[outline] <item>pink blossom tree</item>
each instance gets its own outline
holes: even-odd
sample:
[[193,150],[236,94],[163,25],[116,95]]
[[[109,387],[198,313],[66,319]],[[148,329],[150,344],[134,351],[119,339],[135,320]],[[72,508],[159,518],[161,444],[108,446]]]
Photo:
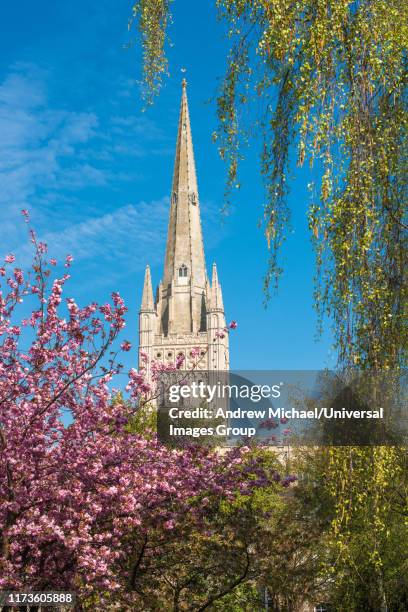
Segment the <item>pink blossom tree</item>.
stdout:
[[[146,571],[146,559],[156,554],[189,522],[197,533],[207,533],[210,528],[208,518],[222,503],[250,495],[254,488],[269,486],[272,481],[260,459],[242,448],[222,455],[203,448],[193,447],[175,451],[164,446],[154,437],[132,433],[129,423],[134,415],[134,402],[115,401],[109,385],[122,366],[117,362],[118,351],[112,350],[125,323],[125,306],[118,293],[113,293],[111,301],[101,306],[93,302],[82,308],[71,298],[62,299],[73,257],[66,257],[65,274],[52,280],[51,271],[57,262],[47,258],[47,247],[31,232],[34,254],[32,269],[26,274],[15,266],[14,255],[7,255],[0,272],[0,590],[27,588],[35,590],[70,589],[80,594],[80,601],[93,601],[94,607],[103,609],[105,599],[114,593],[131,607],[140,597],[140,570]],[[132,369],[129,388],[135,397],[143,390],[143,381]],[[32,313],[19,322],[19,308],[28,306]],[[131,345],[125,339],[120,350],[128,351]],[[69,411],[73,421],[67,426],[64,416]],[[149,548],[149,541],[155,541],[155,549]]]

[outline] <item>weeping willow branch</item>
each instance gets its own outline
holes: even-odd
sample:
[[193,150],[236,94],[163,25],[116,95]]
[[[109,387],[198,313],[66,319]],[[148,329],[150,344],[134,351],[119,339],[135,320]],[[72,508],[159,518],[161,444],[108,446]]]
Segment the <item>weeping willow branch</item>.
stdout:
[[152,104],[154,98],[159,92],[162,85],[163,77],[167,72],[168,64],[165,52],[165,47],[168,42],[168,36],[167,32],[168,26],[171,21],[170,4],[172,0],[138,0],[133,4],[132,13],[128,26],[129,30],[137,28],[141,36],[141,40],[143,56],[143,64],[142,97],[147,104]]

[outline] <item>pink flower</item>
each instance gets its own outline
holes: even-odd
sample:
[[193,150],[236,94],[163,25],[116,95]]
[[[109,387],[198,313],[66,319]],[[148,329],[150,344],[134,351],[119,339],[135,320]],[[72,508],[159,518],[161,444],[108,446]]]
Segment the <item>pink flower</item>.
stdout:
[[71,263],[72,263],[74,258],[73,259],[72,255],[67,255],[65,261],[65,267],[70,267]]
[[131,343],[128,341],[124,341],[123,343],[122,341],[121,348],[122,350],[127,352],[130,351],[131,347]]
[[282,424],[286,424],[287,423],[289,419],[286,417],[281,417],[280,419],[280,423]]
[[270,418],[260,424],[260,427],[268,429],[274,429],[278,427],[278,425],[276,421],[274,419]]
[[232,320],[229,325],[229,328],[232,329],[236,329],[238,325],[236,321],[234,320]]
[[51,258],[49,261],[50,264],[54,266],[58,265],[57,264],[57,260],[55,258]]
[[26,222],[30,221],[29,220],[29,213],[27,209],[23,209],[22,208],[21,213],[25,219]]
[[17,267],[14,271],[14,276],[16,280],[19,285],[23,284],[24,280],[23,273],[21,269],[17,269]]
[[177,355],[176,362],[176,368],[179,369],[180,369],[183,364],[185,360],[185,358],[184,354],[180,353],[181,354]]
[[174,520],[169,520],[164,523],[164,527],[169,530],[173,529],[175,527],[175,523]]
[[190,354],[192,358],[198,357],[200,353],[200,349],[199,347],[195,347],[191,350]]
[[12,254],[8,254],[5,258],[5,263],[13,263],[15,260],[15,256]]

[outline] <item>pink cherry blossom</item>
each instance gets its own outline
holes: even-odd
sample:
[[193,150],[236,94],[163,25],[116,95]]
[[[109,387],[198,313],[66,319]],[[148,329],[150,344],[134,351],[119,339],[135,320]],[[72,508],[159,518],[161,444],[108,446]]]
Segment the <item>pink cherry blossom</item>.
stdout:
[[185,360],[185,358],[184,354],[180,353],[176,358],[176,362],[175,364],[177,369],[181,368]]
[[[31,231],[34,254],[31,276],[15,271],[0,284],[0,590],[24,589],[29,584],[31,590],[75,590],[80,598],[96,596],[103,610],[103,593],[109,591],[128,593],[127,560],[135,557],[135,542],[153,534],[161,534],[162,542],[182,528],[187,516],[198,531],[209,530],[205,519],[210,509],[239,495],[250,495],[253,489],[277,483],[245,447],[232,449],[223,455],[201,445],[176,450],[162,445],[154,434],[133,433],[129,425],[148,394],[155,394],[155,383],[164,369],[181,368],[185,355],[178,355],[176,363],[169,366],[144,360],[142,369],[129,371],[126,401],[112,391],[112,386],[120,388],[122,366],[116,362],[114,348],[125,325],[126,306],[117,292],[102,307],[94,302],[84,305],[67,296],[68,274],[52,280],[49,265],[44,256],[46,250]],[[127,609],[137,609],[131,593]],[[151,369],[153,382],[147,382],[147,367]],[[287,487],[294,481],[285,479],[282,486]],[[65,262],[68,267],[73,259],[69,256]]]
[[64,266],[69,268],[74,259],[72,255],[67,255],[66,257]]
[[270,418],[261,423],[260,426],[261,428],[265,428],[269,430],[272,429],[274,429],[278,427],[278,424],[274,419]]

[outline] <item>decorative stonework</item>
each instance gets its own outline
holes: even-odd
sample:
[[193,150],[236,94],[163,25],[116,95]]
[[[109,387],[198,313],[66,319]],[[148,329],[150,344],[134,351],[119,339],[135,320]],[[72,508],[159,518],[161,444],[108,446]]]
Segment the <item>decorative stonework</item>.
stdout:
[[184,368],[188,369],[192,367],[191,350],[198,346],[202,352],[198,368],[224,371],[229,369],[229,357],[228,334],[223,334],[225,319],[221,286],[218,279],[217,268],[213,265],[211,285],[207,276],[200,216],[200,208],[185,80],[183,80],[181,104],[176,151],[163,279],[158,286],[154,300],[149,266],[146,267],[142,300],[139,316],[139,360],[142,351],[148,355],[149,361],[156,360],[173,364],[179,353],[185,355]]

